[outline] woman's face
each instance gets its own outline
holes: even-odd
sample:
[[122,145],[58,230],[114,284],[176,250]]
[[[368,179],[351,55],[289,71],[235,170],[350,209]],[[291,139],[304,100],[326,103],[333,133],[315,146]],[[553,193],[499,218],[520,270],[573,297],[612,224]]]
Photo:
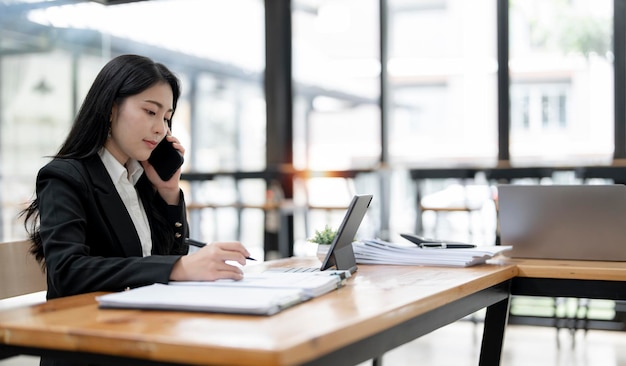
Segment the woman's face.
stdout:
[[147,160],[156,146],[164,137],[168,130],[168,123],[173,113],[173,95],[170,85],[166,83],[158,83],[138,94],[126,98],[119,104],[114,104],[111,115],[111,136],[107,139],[105,146],[120,163],[125,165],[130,158],[140,161]]

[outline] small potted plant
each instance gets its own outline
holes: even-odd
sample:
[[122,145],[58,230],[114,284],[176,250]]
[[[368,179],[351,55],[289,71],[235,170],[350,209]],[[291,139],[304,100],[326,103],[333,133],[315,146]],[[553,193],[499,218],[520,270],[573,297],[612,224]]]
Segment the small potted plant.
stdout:
[[317,256],[323,261],[338,231],[333,229],[330,226],[326,225],[323,230],[316,230],[314,236],[307,241],[318,244],[317,252]]

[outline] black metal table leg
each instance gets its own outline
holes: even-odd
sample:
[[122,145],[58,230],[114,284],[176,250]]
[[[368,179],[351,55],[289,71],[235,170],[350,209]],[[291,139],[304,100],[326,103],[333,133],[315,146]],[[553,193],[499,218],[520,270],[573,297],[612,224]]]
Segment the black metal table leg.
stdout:
[[505,299],[492,305],[487,307],[484,325],[484,329],[481,347],[481,351],[479,361],[479,365],[486,366],[490,366],[499,365],[501,356],[504,337],[505,328],[508,321],[508,317],[510,301],[510,296]]

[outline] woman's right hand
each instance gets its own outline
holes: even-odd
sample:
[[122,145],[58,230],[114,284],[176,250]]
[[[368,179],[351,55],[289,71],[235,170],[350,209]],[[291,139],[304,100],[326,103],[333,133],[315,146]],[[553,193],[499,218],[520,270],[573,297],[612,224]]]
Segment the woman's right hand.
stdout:
[[226,261],[233,261],[237,262],[243,266],[246,264],[246,259],[250,254],[244,246],[239,242],[216,242],[202,248],[195,252],[180,258],[175,264],[170,275],[170,280],[179,281],[212,281],[220,279],[228,279],[239,280],[243,279],[243,272],[240,267],[226,263]]
[[[179,200],[180,194],[179,184],[181,173],[181,167],[179,167],[171,178],[167,181],[162,180],[149,160],[141,162],[146,175],[165,202],[166,202],[170,205],[177,205]],[[178,150],[180,154],[184,156],[185,152],[185,149],[177,138],[168,134],[163,138],[173,143],[173,147]]]

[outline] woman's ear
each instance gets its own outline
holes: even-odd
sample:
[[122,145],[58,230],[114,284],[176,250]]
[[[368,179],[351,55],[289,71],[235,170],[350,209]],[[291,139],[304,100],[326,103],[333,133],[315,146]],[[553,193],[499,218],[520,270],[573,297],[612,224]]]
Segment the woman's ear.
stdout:
[[112,123],[114,119],[117,114],[117,111],[118,107],[117,102],[114,102],[113,106],[112,107],[109,119],[109,123]]

